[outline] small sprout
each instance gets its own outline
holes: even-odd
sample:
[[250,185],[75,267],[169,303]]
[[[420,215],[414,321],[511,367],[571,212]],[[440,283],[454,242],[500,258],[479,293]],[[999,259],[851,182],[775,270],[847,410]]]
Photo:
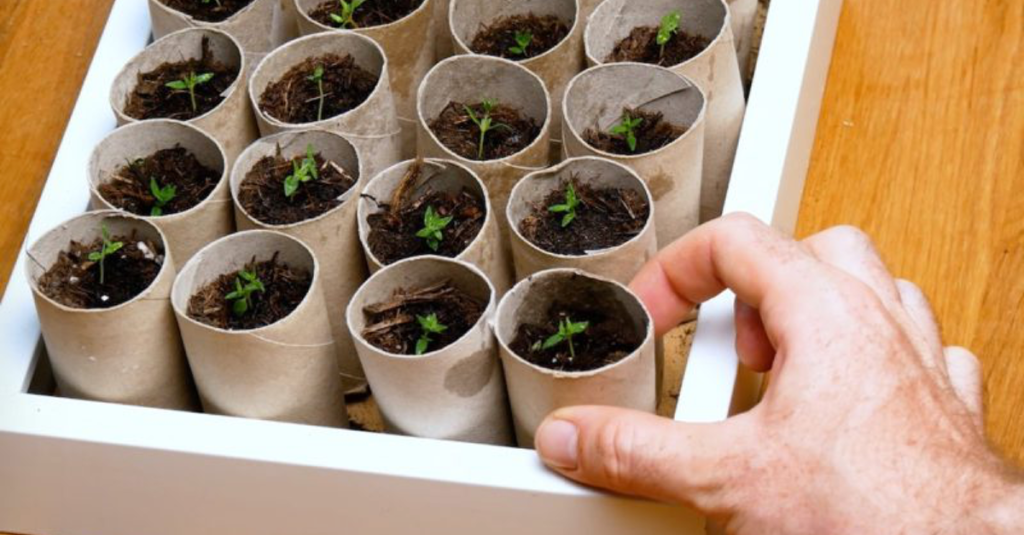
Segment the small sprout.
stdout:
[[426,240],[428,246],[435,252],[439,249],[440,244],[443,239],[443,229],[447,227],[453,219],[454,216],[442,217],[436,212],[432,206],[428,206],[424,216],[424,228],[418,231],[416,236]]
[[284,192],[287,198],[291,199],[297,192],[300,185],[315,179],[319,179],[319,175],[312,145],[307,145],[306,154],[301,163],[293,160],[293,173],[285,178],[284,185]]
[[589,326],[589,322],[573,322],[568,318],[560,320],[558,332],[546,339],[541,346],[541,350],[547,350],[557,346],[563,342],[567,342],[570,350],[570,354],[571,358],[575,358],[575,353],[573,343],[573,336],[584,333]]
[[478,160],[484,160],[484,150],[486,135],[490,130],[503,127],[511,130],[510,126],[500,123],[494,123],[490,114],[498,104],[497,100],[493,99],[482,99],[480,105],[483,111],[482,117],[478,117],[472,108],[468,106],[463,106],[472,122],[476,124],[480,132],[480,137],[478,151]]
[[325,96],[323,86],[324,67],[321,65],[317,65],[311,75],[307,77],[308,80],[317,84],[319,95],[317,99],[319,102],[317,118],[318,121],[322,120],[325,100]]
[[681,19],[681,14],[677,11],[673,11],[662,17],[659,29],[657,34],[656,41],[660,48],[660,55],[664,56],[665,47],[671,39],[679,30]]
[[533,33],[528,31],[524,32],[516,31],[514,37],[517,45],[509,48],[509,52],[518,55],[524,56],[527,54],[527,50],[533,39]]
[[106,258],[119,250],[123,247],[123,242],[112,242],[111,237],[105,224],[101,224],[101,231],[103,242],[100,251],[89,252],[88,259],[93,262],[98,262],[100,267],[100,285],[104,284],[105,278],[105,269],[104,264]]
[[441,334],[449,328],[445,325],[441,324],[438,319],[436,313],[432,313],[427,316],[423,316],[417,315],[416,318],[421,328],[422,332],[420,337],[417,341],[414,354],[419,355],[426,353],[429,345],[433,340],[429,337],[433,334]]
[[610,131],[613,135],[625,136],[628,145],[631,152],[636,152],[637,140],[635,130],[644,120],[640,117],[632,118],[629,112],[624,111],[620,122],[613,127]]
[[333,13],[330,14],[330,18],[341,28],[349,27],[356,28],[357,26],[353,19],[356,11],[366,0],[355,0],[349,1],[343,0],[339,0],[341,10],[341,14]]
[[180,91],[187,90],[190,96],[193,112],[197,111],[198,107],[195,95],[195,88],[200,85],[208,82],[214,77],[214,73],[203,73],[198,75],[194,72],[190,72],[181,80],[177,80],[166,83],[166,87]]
[[577,216],[576,209],[581,203],[576,194],[573,184],[570,181],[567,185],[565,193],[565,203],[554,205],[548,208],[549,211],[555,213],[564,213],[561,224],[563,228],[567,227]]
[[215,3],[218,8],[222,7],[220,0],[201,0],[202,4],[208,4],[212,1],[215,2]]
[[155,204],[151,209],[150,216],[154,217],[163,215],[163,210],[169,202],[175,198],[176,194],[176,185],[170,184],[161,187],[156,180],[155,177],[151,177],[150,184],[150,190],[155,200]]
[[252,307],[252,294],[256,292],[265,292],[265,287],[255,271],[241,270],[235,278],[235,290],[225,296],[225,300],[232,301],[232,312],[237,316],[244,316]]

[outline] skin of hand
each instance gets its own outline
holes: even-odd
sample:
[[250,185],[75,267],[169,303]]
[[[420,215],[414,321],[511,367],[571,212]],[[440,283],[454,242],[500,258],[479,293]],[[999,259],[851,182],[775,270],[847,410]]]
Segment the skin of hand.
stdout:
[[774,372],[762,401],[752,410],[719,423],[697,424],[676,422],[644,413],[605,407],[570,407],[553,412],[539,428],[535,444],[543,461],[557,472],[585,484],[621,493],[690,506],[716,520],[728,533],[758,535],[1013,533],[1024,532],[1024,479],[989,450],[983,431],[980,365],[966,349],[943,346],[928,300],[914,284],[892,278],[866,234],[851,227],[835,227],[797,243],[748,215],[734,214],[704,225],[668,247],[637,276],[631,286],[649,308],[660,336],[679,323],[694,306],[729,288],[736,293],[736,346],[741,362],[754,370]]

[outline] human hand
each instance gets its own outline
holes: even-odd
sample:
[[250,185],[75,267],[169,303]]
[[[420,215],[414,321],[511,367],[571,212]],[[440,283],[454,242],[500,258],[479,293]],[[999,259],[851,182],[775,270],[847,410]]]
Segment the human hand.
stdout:
[[605,407],[571,407],[554,412],[539,428],[535,444],[543,460],[556,471],[579,482],[623,493],[691,506],[719,521],[732,534],[1010,533],[1024,529],[1024,482],[988,449],[983,429],[980,368],[977,359],[965,349],[943,346],[929,303],[920,290],[909,282],[893,279],[865,234],[848,226],[828,230],[797,243],[747,215],[731,215],[703,226],[663,250],[636,278],[631,286],[650,309],[659,336],[679,323],[693,307],[728,288],[736,292],[736,346],[741,362],[754,370],[774,372],[762,401],[753,410],[713,425],[680,423],[642,413]]

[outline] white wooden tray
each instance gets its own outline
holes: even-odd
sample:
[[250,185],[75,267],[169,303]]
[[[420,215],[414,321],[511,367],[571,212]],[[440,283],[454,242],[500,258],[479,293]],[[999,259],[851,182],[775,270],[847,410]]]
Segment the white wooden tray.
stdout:
[[[353,533],[534,534],[704,534],[704,518],[686,509],[601,494],[566,481],[543,468],[532,451],[402,437],[64,399],[28,393],[40,355],[39,327],[20,253],[0,308],[0,530],[43,535],[187,535],[243,533],[254,535]],[[842,0],[773,0],[725,210],[747,211],[790,232],[794,225],[815,130]],[[146,44],[150,33],[146,1],[116,0],[26,237],[26,245],[50,228],[84,209],[88,199],[86,164],[92,147],[116,125],[106,97],[117,70]],[[732,295],[723,295],[703,307],[675,418],[686,421],[717,421],[749,405],[756,395],[758,380],[739,373],[733,346]]]

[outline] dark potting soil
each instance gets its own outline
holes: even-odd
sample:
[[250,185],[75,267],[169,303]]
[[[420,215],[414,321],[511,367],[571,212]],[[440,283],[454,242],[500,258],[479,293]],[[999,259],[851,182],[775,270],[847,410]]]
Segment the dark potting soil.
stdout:
[[186,14],[197,20],[212,22],[220,22],[229,18],[255,0],[161,0],[161,2],[172,9]]
[[[98,186],[97,191],[103,198],[114,206],[134,214],[145,216],[171,215],[189,210],[207,198],[217,186],[221,173],[203,166],[191,152],[179,146],[169,149],[160,150],[148,156],[131,161],[116,170],[110,179]],[[160,189],[174,187],[174,196],[164,204],[160,204],[153,190],[153,180]]]
[[294,164],[301,165],[306,156],[300,155],[288,161],[279,154],[273,156],[267,156],[258,161],[246,175],[239,187],[239,202],[249,215],[262,223],[272,225],[287,225],[318,217],[342,204],[341,198],[356,183],[356,179],[339,166],[324,159],[319,152],[314,154],[319,177],[299,185],[295,194],[290,198],[285,195],[284,180],[294,173]]
[[589,180],[580,180],[574,175],[570,180],[579,203],[576,209],[576,217],[566,226],[562,225],[565,212],[551,212],[549,207],[566,203],[566,193],[569,182],[563,183],[560,189],[552,191],[543,202],[532,207],[531,213],[519,223],[519,230],[530,242],[547,251],[565,255],[584,255],[588,252],[611,248],[631,240],[643,230],[650,213],[650,208],[646,199],[634,190],[625,188],[593,188],[588,185]]
[[[281,121],[293,124],[310,123],[340,115],[354,109],[367,100],[377,86],[378,77],[358,66],[351,55],[326,54],[322,56],[307,59],[288,70],[281,79],[269,85],[261,96],[259,106],[267,114]],[[323,104],[322,115],[320,111],[321,100],[319,84],[312,78],[318,67],[322,68]]]
[[240,271],[224,274],[202,288],[190,298],[187,313],[192,319],[221,329],[234,330],[254,329],[270,325],[284,318],[294,311],[306,296],[312,284],[312,274],[303,269],[293,268],[277,260],[278,254],[276,251],[270,260],[258,262],[254,258],[246,267],[246,271],[254,271],[266,290],[262,292],[256,291],[251,294],[251,306],[245,314],[235,315],[232,302],[225,297],[236,290],[236,278],[245,286],[245,281],[240,278]]
[[[422,5],[423,0],[372,0],[363,4],[355,10],[352,20],[357,28],[361,28],[386,25],[406,17]],[[307,14],[313,19],[324,25],[334,27],[342,27],[339,23],[332,19],[331,14],[342,16],[342,11],[340,2],[336,0],[329,0],[320,4]],[[352,28],[351,24],[345,27]]]
[[99,239],[87,244],[71,241],[68,249],[59,253],[57,260],[38,281],[38,288],[42,293],[55,301],[71,308],[88,309],[101,309],[114,307],[133,299],[147,289],[159,274],[164,258],[163,248],[151,240],[138,238],[134,230],[130,236],[117,235],[110,238],[111,242],[123,244],[121,248],[104,259],[102,269],[102,283],[100,263],[89,259],[90,253],[102,251],[103,240]]
[[584,139],[588,144],[597,149],[614,154],[631,156],[655,151],[671,143],[686,133],[689,127],[681,127],[666,121],[660,112],[648,112],[636,109],[623,108],[623,114],[628,114],[631,118],[643,120],[634,131],[637,142],[635,151],[631,151],[625,135],[613,134],[607,131],[599,131],[593,128],[586,129],[583,134]]
[[436,314],[439,323],[447,328],[443,332],[431,334],[427,352],[439,350],[455,342],[474,326],[483,313],[485,305],[462,291],[448,281],[430,287],[411,290],[399,290],[387,301],[364,307],[364,313],[367,325],[362,332],[362,336],[375,347],[390,353],[408,355],[415,354],[416,343],[424,333],[417,318]]
[[[638,348],[642,342],[642,337],[624,324],[622,319],[609,316],[598,308],[590,309],[572,308],[555,300],[546,313],[547,321],[541,325],[521,323],[509,348],[517,355],[538,366],[558,371],[577,372],[595,370],[622,360]],[[572,352],[567,340],[547,349],[543,349],[544,342],[559,331],[559,325],[564,319],[574,323],[589,322],[584,332],[572,336]]]
[[[558,45],[570,32],[570,26],[561,19],[552,15],[540,16],[530,13],[525,15],[517,15],[501,17],[481,29],[473,38],[470,48],[474,53],[495,56],[513,60],[521,60],[539,56]],[[516,40],[517,34],[529,34],[530,38],[524,51]]]
[[669,67],[682,63],[698,55],[710,45],[711,40],[698,34],[692,34],[681,29],[673,35],[665,46],[663,54],[661,47],[657,42],[658,26],[635,27],[629,35],[618,42],[604,62],[635,62],[646,63]]
[[[376,203],[381,210],[368,216],[367,221],[371,229],[368,238],[368,244],[373,254],[382,264],[387,265],[409,257],[433,254],[454,258],[463,252],[481,232],[486,216],[485,202],[467,188],[455,193],[428,189],[426,193],[414,199],[411,195],[422,176],[422,164],[416,164],[411,167],[387,203],[367,196]],[[452,220],[442,231],[444,237],[439,243],[436,251],[429,247],[427,240],[415,235],[425,227],[424,217],[428,207],[432,207],[435,213],[442,218],[452,216]]]
[[527,116],[517,109],[497,103],[489,113],[493,123],[485,136],[482,159],[479,151],[480,129],[466,110],[467,107],[472,109],[477,119],[482,121],[485,116],[483,102],[470,105],[459,102],[450,102],[430,124],[430,128],[442,144],[457,154],[465,158],[477,161],[499,159],[516,154],[529,146],[540,134],[540,125],[531,117]]
[[[208,39],[204,37],[202,41],[202,56],[198,59],[190,59],[185,61],[162,64],[152,71],[139,73],[135,87],[129,97],[124,109],[124,114],[139,120],[159,118],[166,118],[186,121],[204,114],[216,108],[223,100],[223,95],[236,79],[238,75],[237,67],[228,66],[219,62],[214,58]],[[192,76],[200,76],[207,74],[214,75],[207,81],[194,86],[196,108],[194,108],[189,90],[168,87],[168,83],[185,80]]]

